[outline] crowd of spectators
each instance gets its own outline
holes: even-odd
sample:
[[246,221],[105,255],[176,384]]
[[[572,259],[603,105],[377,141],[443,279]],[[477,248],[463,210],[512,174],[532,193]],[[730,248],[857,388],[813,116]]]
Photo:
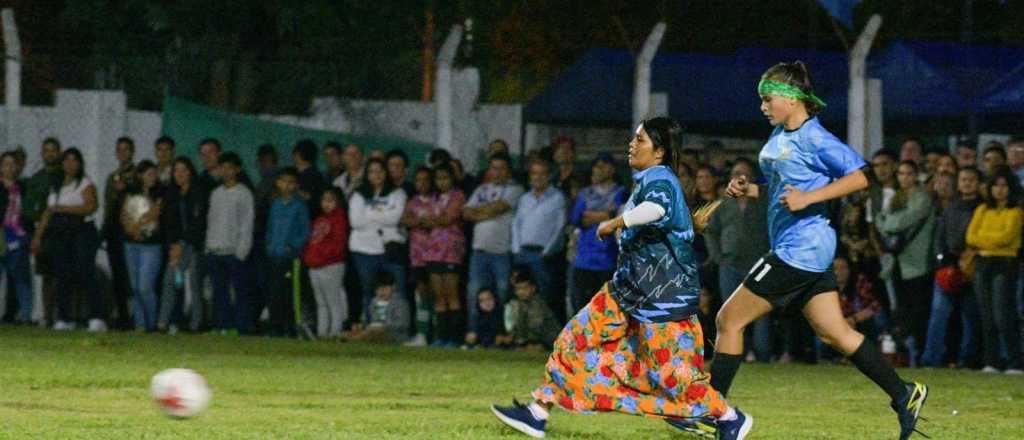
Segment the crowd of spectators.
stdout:
[[[290,166],[282,166],[279,151],[269,144],[258,147],[256,182],[248,177],[240,156],[211,138],[199,142],[199,167],[176,153],[175,140],[164,136],[155,141],[155,160],[136,161],[134,140],[123,137],[116,142],[117,169],[107,177],[102,196],[88,175],[81,152],[50,137],[41,146],[44,168],[25,176],[25,152],[16,149],[0,155],[0,198],[4,235],[0,246],[8,322],[48,326],[56,330],[183,332],[385,341],[413,346],[545,348],[551,344],[560,327],[610,279],[618,256],[615,242],[596,239],[596,225],[619,214],[629,195],[632,177],[617,158],[603,152],[581,167],[573,139],[559,136],[547,147],[514,161],[504,140],[490,143],[480,175],[473,176],[444,150],[433,150],[425,164],[412,170],[403,150],[385,152],[331,142],[320,147],[306,139],[290,147]],[[963,141],[951,149],[926,147],[911,137],[895,149],[880,149],[870,158],[871,187],[831,206],[840,246],[834,262],[845,319],[881,344],[894,361],[911,366],[975,368],[988,372],[1021,373],[1022,265],[1024,137],[982,147]],[[701,317],[709,338],[714,338],[715,314],[769,247],[765,199],[726,199],[694,244],[701,262]],[[792,310],[778,310],[751,325],[746,345],[750,362],[837,361]],[[692,210],[721,198],[730,178],[761,179],[756,160],[727,154],[718,142],[702,150],[686,150],[676,168]],[[110,271],[101,278],[94,262],[102,246]],[[34,307],[43,309],[43,322],[32,322]],[[42,289],[42,301],[34,300],[34,284]]]

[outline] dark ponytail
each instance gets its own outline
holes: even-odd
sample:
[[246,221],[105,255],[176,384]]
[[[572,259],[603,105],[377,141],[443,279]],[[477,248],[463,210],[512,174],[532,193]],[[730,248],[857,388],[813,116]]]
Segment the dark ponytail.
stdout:
[[[795,61],[791,63],[781,62],[768,69],[761,78],[780,82],[796,87],[809,96],[814,95],[813,81],[810,73],[806,65],[801,61]],[[802,100],[804,103],[809,115],[814,116],[822,110],[822,106],[815,102],[808,100]]]
[[667,117],[655,117],[641,121],[641,125],[651,140],[655,150],[660,149],[664,151],[661,164],[666,166],[675,172],[678,164],[682,158],[682,140],[683,128],[678,122],[671,118]]

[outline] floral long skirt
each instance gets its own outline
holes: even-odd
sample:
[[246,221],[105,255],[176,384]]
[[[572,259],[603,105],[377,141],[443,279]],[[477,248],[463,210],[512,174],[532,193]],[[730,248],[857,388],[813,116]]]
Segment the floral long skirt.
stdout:
[[720,393],[709,386],[710,375],[705,371],[702,329],[696,316],[677,322],[645,324],[630,318],[622,312],[606,286],[566,326],[555,341],[553,351],[547,363],[543,385],[533,391],[532,396],[540,401],[557,405],[569,411],[582,413],[603,412],[619,412],[636,415],[680,418],[723,415],[728,408]]

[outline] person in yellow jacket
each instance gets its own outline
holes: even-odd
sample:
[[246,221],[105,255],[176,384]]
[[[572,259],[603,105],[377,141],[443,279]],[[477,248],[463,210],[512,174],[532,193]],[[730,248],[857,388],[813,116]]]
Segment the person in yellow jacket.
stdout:
[[984,373],[999,373],[999,345],[1000,336],[1005,344],[1007,357],[1005,367],[1005,374],[1024,374],[1020,350],[1020,335],[1015,292],[1019,265],[1017,256],[1022,242],[1022,225],[1024,221],[1024,211],[1021,207],[1022,190],[1018,180],[1007,167],[1001,167],[994,172],[988,181],[986,202],[977,207],[967,232],[967,245],[978,250],[977,268],[974,276],[975,290],[978,300],[982,323]]

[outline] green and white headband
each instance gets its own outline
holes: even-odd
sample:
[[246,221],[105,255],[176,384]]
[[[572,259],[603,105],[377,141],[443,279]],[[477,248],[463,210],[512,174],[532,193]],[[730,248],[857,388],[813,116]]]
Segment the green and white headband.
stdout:
[[812,93],[808,94],[796,87],[792,85],[772,80],[762,79],[758,85],[758,94],[764,96],[776,96],[794,99],[814,103],[821,107],[826,107],[826,103]]

